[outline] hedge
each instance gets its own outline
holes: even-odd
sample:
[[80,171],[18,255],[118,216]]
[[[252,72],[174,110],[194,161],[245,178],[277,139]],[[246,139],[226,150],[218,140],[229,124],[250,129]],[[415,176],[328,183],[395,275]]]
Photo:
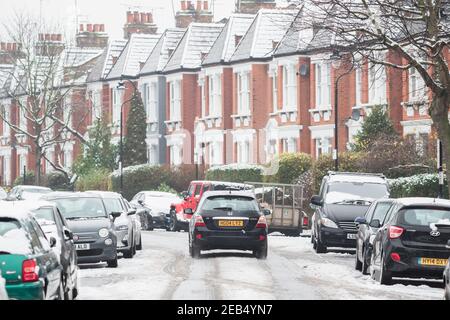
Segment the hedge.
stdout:
[[263,174],[264,170],[262,166],[254,165],[231,164],[217,167],[210,168],[206,174],[206,179],[213,181],[222,181],[239,183],[248,182],[263,182]]
[[278,156],[279,166],[278,172],[272,176],[268,176],[264,177],[264,182],[271,182],[278,183],[291,184],[295,183],[302,174],[308,171],[312,168],[313,162],[311,156],[307,154],[303,153],[285,153]]
[[[191,181],[196,179],[196,168],[192,165],[186,165],[174,168],[170,168],[169,166],[154,166],[146,164],[144,165],[132,166],[123,169],[123,195],[125,198],[130,200],[136,194],[144,190],[160,190],[163,184],[165,188],[179,192],[186,191]],[[111,174],[111,180],[110,189],[116,192],[120,192],[120,172],[117,170]]]
[[[392,198],[411,197],[429,197],[434,198],[438,196],[439,184],[439,178],[437,174],[420,174],[415,176],[392,179],[389,180],[390,189]],[[443,193],[445,198],[449,197],[448,196],[448,185],[446,180]]]
[[111,190],[110,181],[110,172],[106,169],[93,169],[84,175],[79,177],[78,181],[76,183],[76,190],[79,191],[96,190],[103,191],[107,191]]

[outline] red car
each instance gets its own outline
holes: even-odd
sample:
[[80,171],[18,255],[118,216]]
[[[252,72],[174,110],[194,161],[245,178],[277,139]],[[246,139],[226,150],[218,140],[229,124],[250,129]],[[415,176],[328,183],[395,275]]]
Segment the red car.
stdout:
[[170,216],[167,221],[167,230],[176,232],[182,230],[189,231],[189,222],[192,217],[192,214],[185,214],[184,209],[192,209],[193,214],[194,213],[204,193],[210,191],[232,190],[234,191],[251,190],[254,186],[242,184],[226,182],[210,181],[191,181],[188,191],[182,193],[184,200],[180,203],[175,203],[171,205]]

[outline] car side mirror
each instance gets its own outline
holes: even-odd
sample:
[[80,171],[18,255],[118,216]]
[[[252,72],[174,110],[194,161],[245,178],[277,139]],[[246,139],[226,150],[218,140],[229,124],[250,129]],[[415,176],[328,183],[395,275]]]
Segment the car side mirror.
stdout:
[[49,242],[51,248],[55,247],[57,242],[55,238],[54,237],[50,237]]
[[186,200],[189,196],[189,193],[187,191],[183,191],[181,194],[182,198]]
[[367,223],[366,219],[363,217],[357,217],[354,222],[358,225],[366,225]]
[[188,208],[184,209],[184,214],[187,214],[192,215],[193,214],[193,210],[191,208]]
[[271,215],[272,213],[270,209],[263,209],[262,212],[265,216]]
[[144,205],[144,201],[142,200],[139,200],[137,201],[139,205],[140,204],[142,207]]
[[119,217],[120,217],[122,213],[120,212],[113,212],[111,213],[110,214],[110,215],[113,219],[114,220]]
[[380,228],[381,226],[381,224],[380,220],[376,219],[375,219],[371,221],[369,225],[371,227],[376,228]]
[[63,229],[64,235],[67,241],[68,240],[73,240],[73,233],[70,231],[72,230],[70,230],[65,227]]
[[135,215],[137,211],[134,209],[130,209],[132,210],[129,210],[127,214],[128,216]]
[[317,195],[316,195],[312,196],[312,197],[310,201],[310,203],[312,206],[321,207],[323,206],[323,201],[321,197]]

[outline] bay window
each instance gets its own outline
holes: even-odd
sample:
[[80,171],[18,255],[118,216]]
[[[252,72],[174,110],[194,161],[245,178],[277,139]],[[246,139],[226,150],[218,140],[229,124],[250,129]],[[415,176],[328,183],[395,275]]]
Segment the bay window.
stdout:
[[249,115],[250,113],[250,76],[248,72],[246,72],[238,74],[238,109],[238,114],[241,115]]
[[327,137],[323,138],[321,138],[315,139],[316,151],[316,156],[317,158],[321,156],[323,154],[330,154],[332,149],[332,145],[331,138]]
[[172,81],[170,84],[170,120],[173,121],[181,121],[181,81],[177,80],[176,81]]
[[222,111],[222,90],[221,77],[220,73],[215,75],[211,75],[209,78],[209,115],[212,116],[220,116]]
[[386,104],[386,76],[385,67],[381,65],[376,65],[370,62],[369,69],[369,104]]
[[331,107],[331,63],[317,63],[315,66],[315,81],[316,101],[316,105],[318,109],[327,109]]
[[284,110],[291,111],[297,109],[297,83],[296,72],[297,74],[296,68],[294,64],[286,66],[283,67],[283,90]]
[[114,88],[112,91],[112,98],[113,102],[112,119],[113,125],[120,125],[120,119],[122,104],[122,100],[123,96],[122,91]]
[[147,118],[149,122],[156,122],[158,118],[157,111],[158,110],[157,103],[157,84],[154,82],[148,84],[147,85],[146,83],[144,91],[145,93],[144,97],[145,103],[145,107]]

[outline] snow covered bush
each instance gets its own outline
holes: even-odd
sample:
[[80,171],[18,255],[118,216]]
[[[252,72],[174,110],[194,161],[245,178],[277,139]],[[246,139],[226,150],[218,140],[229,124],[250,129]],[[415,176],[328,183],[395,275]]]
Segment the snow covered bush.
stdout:
[[[421,174],[415,176],[392,179],[389,180],[390,189],[392,198],[411,197],[438,197],[439,181],[438,174]],[[445,180],[444,195],[448,194],[448,185]]]
[[208,170],[206,174],[206,179],[213,181],[221,181],[241,183],[244,182],[263,182],[263,176],[264,168],[258,165],[238,164],[231,164],[228,165],[213,167]]
[[106,191],[110,190],[110,172],[106,169],[92,169],[79,178],[76,184],[76,190],[79,191],[93,190]]

